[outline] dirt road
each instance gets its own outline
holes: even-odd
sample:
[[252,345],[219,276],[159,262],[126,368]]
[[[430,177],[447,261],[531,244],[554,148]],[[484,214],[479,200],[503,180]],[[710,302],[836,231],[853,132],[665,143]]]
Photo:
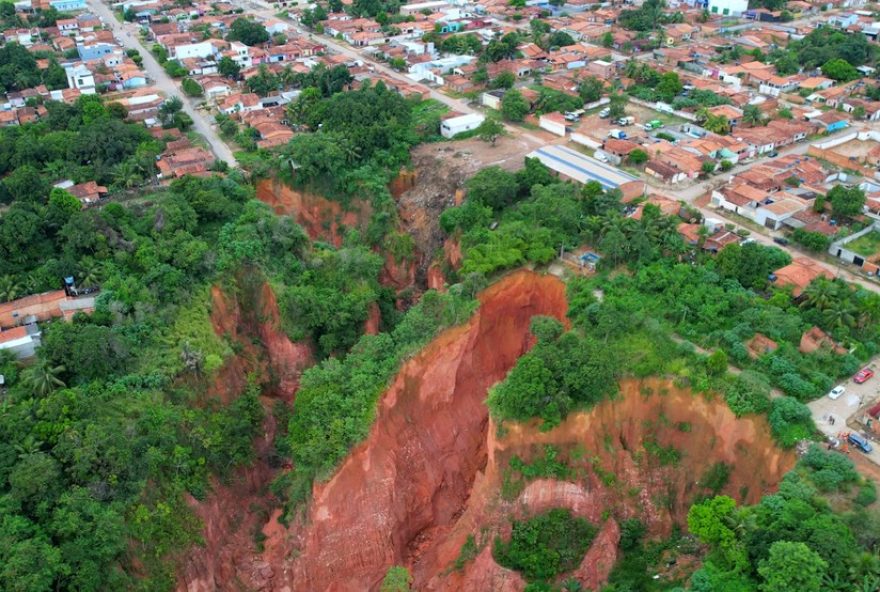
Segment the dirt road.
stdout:
[[190,99],[183,94],[155,58],[141,42],[137,34],[137,29],[135,25],[125,24],[118,21],[109,7],[100,0],[87,0],[87,4],[92,12],[101,18],[104,24],[112,30],[118,42],[125,48],[138,50],[143,58],[143,68],[157,90],[162,91],[167,97],[178,96],[182,101],[184,110],[192,119],[194,123],[193,128],[205,138],[216,157],[227,162],[232,167],[237,166],[237,162],[232,152],[228,146],[214,130],[207,116],[195,109]]

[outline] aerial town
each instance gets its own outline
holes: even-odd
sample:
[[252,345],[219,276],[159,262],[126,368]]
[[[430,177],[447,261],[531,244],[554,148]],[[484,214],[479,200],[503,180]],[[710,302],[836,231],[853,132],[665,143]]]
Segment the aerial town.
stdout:
[[862,0],[320,0],[0,0],[0,581],[0,590],[351,591],[880,591],[880,340],[880,3]]

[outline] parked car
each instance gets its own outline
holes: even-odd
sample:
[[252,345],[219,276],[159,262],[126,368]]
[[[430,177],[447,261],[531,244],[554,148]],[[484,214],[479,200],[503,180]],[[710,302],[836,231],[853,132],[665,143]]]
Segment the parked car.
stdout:
[[631,116],[625,116],[627,117],[622,117],[617,120],[616,122],[618,125],[625,126],[631,125],[635,122],[635,118]]
[[862,369],[853,377],[853,381],[858,384],[863,384],[874,376],[874,371],[867,367]]
[[833,388],[828,394],[828,398],[835,400],[837,399],[845,393],[845,386],[840,385]]
[[604,163],[608,163],[609,161],[608,157],[603,153],[601,152],[595,152],[594,154],[594,158],[599,161]]
[[847,438],[850,444],[865,453],[868,454],[872,452],[873,448],[870,442],[864,437],[860,434],[856,433],[850,433]]
[[624,139],[627,137],[626,132],[623,131],[618,129],[613,129],[608,132],[608,137],[618,139]]
[[665,125],[659,120],[654,119],[648,122],[644,127],[648,130],[660,129]]
[[787,238],[783,237],[773,237],[773,242],[782,246],[785,246],[789,244],[789,240]]
[[604,108],[598,114],[600,118],[608,118],[610,115],[610,109],[608,108]]

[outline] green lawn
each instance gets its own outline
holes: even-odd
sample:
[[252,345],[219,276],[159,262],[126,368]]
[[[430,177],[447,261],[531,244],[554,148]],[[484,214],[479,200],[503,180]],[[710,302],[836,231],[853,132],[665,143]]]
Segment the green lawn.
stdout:
[[880,232],[874,230],[866,234],[845,245],[845,248],[865,257],[870,257],[880,252]]

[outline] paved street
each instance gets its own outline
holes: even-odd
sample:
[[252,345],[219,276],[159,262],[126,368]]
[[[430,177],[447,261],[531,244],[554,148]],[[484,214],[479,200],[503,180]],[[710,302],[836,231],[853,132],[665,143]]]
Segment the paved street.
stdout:
[[[330,37],[322,35],[316,35],[293,20],[288,18],[283,20],[300,35],[307,38],[315,38],[335,52],[360,61],[374,68],[376,72],[380,72],[396,80],[410,84],[415,83],[411,78],[364,54],[349,45],[337,41]],[[435,89],[423,85],[428,89],[431,98],[446,105],[454,111],[464,114],[479,113],[477,109],[471,107],[467,101],[451,97]],[[274,15],[278,9],[260,0],[249,0],[250,12],[264,18],[279,18]],[[522,127],[504,123],[506,132],[517,137],[523,137],[534,143],[536,147],[547,143],[523,131]]]
[[[296,22],[288,18],[283,20],[300,35],[307,38],[316,38],[323,44],[335,52],[360,61],[373,67],[376,71],[402,82],[413,84],[413,80],[404,74],[394,70],[383,63],[364,55],[347,44],[340,43],[327,36],[316,35]],[[478,112],[465,101],[453,98],[433,89],[429,89],[431,98],[443,103],[456,111],[466,114]],[[275,15],[279,9],[259,0],[250,0],[251,13],[266,18],[278,19]]]
[[100,17],[106,26],[110,27],[119,43],[127,49],[137,49],[143,58],[143,67],[156,89],[163,92],[168,97],[177,96],[183,101],[183,110],[192,118],[194,123],[193,127],[207,142],[217,158],[226,161],[230,166],[237,167],[237,162],[232,152],[228,146],[214,130],[208,116],[194,108],[191,100],[182,93],[173,79],[167,75],[162,67],[148,49],[141,43],[137,33],[137,25],[124,24],[117,20],[111,9],[100,0],[87,0],[89,8],[95,15]]
[[[847,426],[847,420],[861,408],[868,406],[871,402],[877,400],[877,396],[880,391],[880,378],[875,377],[860,385],[855,383],[850,379],[841,383],[847,391],[835,401],[825,396],[807,404],[812,413],[815,424],[823,433],[829,436],[836,436],[842,432],[855,430],[861,432],[856,423],[852,422]],[[866,458],[880,467],[880,444],[873,442],[874,446],[873,452],[867,455],[850,446],[851,455],[855,461],[857,456]],[[877,362],[871,362],[868,366],[877,371]],[[833,417],[834,423],[830,423]]]

